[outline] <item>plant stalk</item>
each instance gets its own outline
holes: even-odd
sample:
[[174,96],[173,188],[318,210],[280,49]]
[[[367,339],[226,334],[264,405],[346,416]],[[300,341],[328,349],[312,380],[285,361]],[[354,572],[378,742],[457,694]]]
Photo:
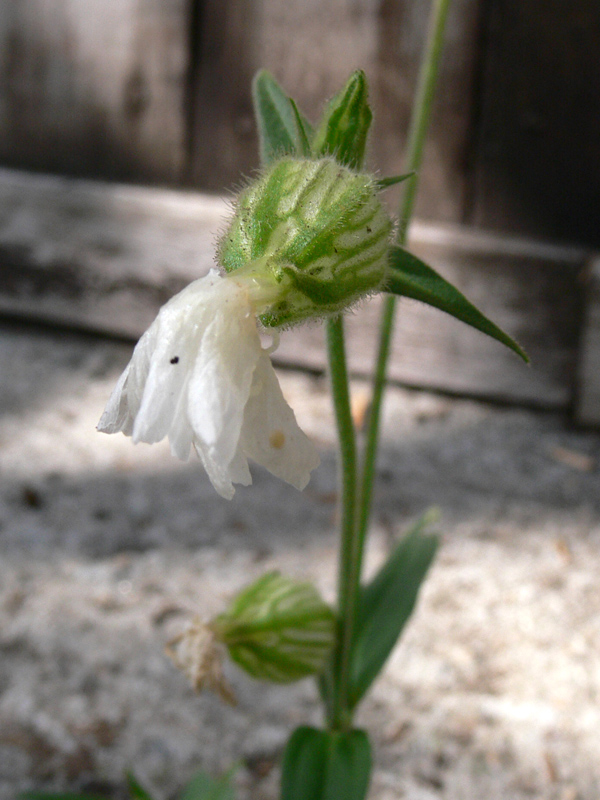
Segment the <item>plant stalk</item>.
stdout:
[[[429,21],[426,41],[420,67],[414,104],[409,128],[405,171],[416,173],[405,182],[399,209],[399,225],[397,239],[399,245],[405,244],[418,189],[418,172],[422,162],[425,142],[430,120],[443,45],[445,29],[450,0],[433,0]],[[371,515],[375,468],[379,438],[380,420],[395,313],[396,304],[394,295],[388,295],[385,299],[381,317],[378,353],[372,387],[372,395],[361,478],[358,526],[358,561],[362,561],[362,553]]]
[[[372,388],[372,397],[359,495],[356,444],[356,437],[351,413],[349,386],[346,363],[343,321],[341,315],[327,322],[327,343],[332,392],[339,444],[341,531],[338,580],[338,612],[336,646],[334,657],[328,725],[333,730],[344,730],[350,728],[352,715],[349,705],[349,679],[351,651],[356,617],[364,544],[370,518],[382,403],[394,320],[395,304],[393,295],[385,299],[380,328],[379,348]],[[401,202],[399,216],[398,244],[404,244],[416,197],[418,182],[417,172],[421,165],[426,135],[429,123],[442,49],[444,31],[450,0],[433,0],[426,43],[419,73],[415,102],[408,135],[406,172],[416,172],[406,183]]]
[[340,497],[339,501],[341,538],[339,555],[337,632],[333,666],[332,699],[329,723],[330,729],[343,730],[349,726],[348,701],[350,654],[355,621],[360,572],[360,553],[358,538],[356,534],[357,466],[355,433],[351,412],[349,386],[346,362],[343,318],[339,316],[327,321],[327,341],[331,386],[339,444],[339,459]]

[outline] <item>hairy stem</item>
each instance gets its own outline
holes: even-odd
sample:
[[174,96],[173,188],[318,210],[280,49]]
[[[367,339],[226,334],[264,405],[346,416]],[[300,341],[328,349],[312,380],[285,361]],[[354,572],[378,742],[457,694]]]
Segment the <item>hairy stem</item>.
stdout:
[[339,559],[338,588],[338,611],[336,649],[334,654],[332,696],[329,725],[333,729],[345,729],[350,723],[347,707],[350,656],[356,611],[357,596],[360,574],[360,551],[356,534],[356,498],[357,470],[355,433],[351,413],[349,387],[346,363],[343,318],[339,316],[327,322],[327,340],[330,375],[334,408],[336,419],[339,444],[340,508],[341,517],[340,521],[341,537]]

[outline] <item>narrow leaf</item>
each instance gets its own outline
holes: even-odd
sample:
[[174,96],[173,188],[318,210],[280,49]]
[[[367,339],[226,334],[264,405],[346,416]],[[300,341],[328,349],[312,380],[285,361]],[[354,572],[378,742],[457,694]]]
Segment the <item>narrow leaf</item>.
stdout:
[[329,752],[326,787],[323,796],[323,800],[337,800],[342,797],[346,800],[364,800],[367,794],[370,780],[372,765],[371,749],[367,734],[361,730],[354,730],[344,733],[329,733]]
[[282,768],[281,793],[281,800],[321,800],[326,777],[327,763],[327,734],[323,731],[304,726],[295,730],[287,744],[284,754]]
[[368,101],[368,87],[364,71],[356,71],[350,77],[345,87],[329,101],[315,135],[313,143],[313,151],[316,156],[331,155],[340,163],[355,169],[361,169],[364,160],[367,138],[372,118],[372,114]]
[[398,184],[412,177],[416,174],[415,171],[412,171],[401,175],[383,178],[376,180],[375,182],[378,189],[383,190],[390,187]]
[[132,772],[128,772],[126,776],[128,788],[131,796],[134,800],[154,800],[150,794],[139,782]]
[[292,155],[301,156],[305,155],[305,140],[308,139],[310,127],[287,95],[268,71],[262,70],[255,75],[252,86],[253,105],[258,128],[261,163],[265,166],[282,155]]
[[234,765],[226,774],[217,779],[212,778],[202,771],[195,774],[183,790],[180,800],[235,800],[234,790],[231,782],[233,775],[237,769],[237,765]]
[[327,732],[308,727],[301,727],[295,731],[289,741],[284,754],[282,773],[282,800],[348,800],[364,800],[368,789],[371,771],[371,751],[368,737],[364,731],[356,730],[345,732]]
[[389,267],[385,289],[391,293],[419,300],[443,311],[488,335],[510,348],[528,364],[529,359],[526,353],[512,338],[486,317],[456,288],[421,260],[402,248],[395,246],[390,248]]
[[290,96],[289,101],[292,107],[296,122],[296,126],[297,130],[300,147],[302,151],[302,156],[309,157],[311,154],[311,149],[309,133],[307,127],[307,122],[301,113],[295,101]]
[[353,708],[364,695],[383,667],[413,611],[421,585],[431,564],[438,545],[437,537],[422,533],[431,517],[426,514],[398,544],[384,565],[368,585],[362,589],[359,599],[351,662],[350,687],[350,703]]

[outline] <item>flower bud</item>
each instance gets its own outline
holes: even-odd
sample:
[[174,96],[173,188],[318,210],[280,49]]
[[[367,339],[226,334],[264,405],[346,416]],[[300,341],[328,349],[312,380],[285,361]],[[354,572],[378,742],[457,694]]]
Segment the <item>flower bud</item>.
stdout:
[[292,580],[273,572],[263,576],[240,593],[226,612],[215,619],[210,625],[217,638],[225,644],[232,659],[254,678],[280,683],[288,683],[322,671],[333,646],[335,618],[332,610],[322,599],[313,585]]
[[276,162],[241,194],[237,201],[234,215],[218,246],[218,261],[229,274],[239,270],[239,277],[253,278],[260,286],[278,289],[270,294],[268,304],[257,310],[261,321],[267,327],[288,326],[309,318],[320,317],[341,311],[363,296],[379,289],[385,276],[391,222],[379,199],[376,183],[369,175],[352,171],[328,158],[315,160],[286,157]]

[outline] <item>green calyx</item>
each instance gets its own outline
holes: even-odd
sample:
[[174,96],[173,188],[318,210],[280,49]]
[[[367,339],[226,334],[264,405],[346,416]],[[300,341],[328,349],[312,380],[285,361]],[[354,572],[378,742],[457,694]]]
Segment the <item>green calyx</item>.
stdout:
[[312,159],[286,157],[274,162],[260,178],[251,184],[238,198],[234,215],[218,246],[218,261],[229,274],[240,270],[240,278],[248,271],[257,282],[262,274],[265,285],[278,284],[278,299],[259,312],[261,322],[267,327],[289,326],[306,319],[322,317],[342,311],[363,296],[377,291],[385,279],[391,222],[379,199],[376,181],[367,174],[354,172],[330,158]]
[[288,579],[275,571],[264,575],[241,592],[226,611],[209,624],[217,639],[226,646],[232,659],[254,678],[279,683],[288,683],[322,671],[331,653],[334,640],[335,615],[312,584]]

